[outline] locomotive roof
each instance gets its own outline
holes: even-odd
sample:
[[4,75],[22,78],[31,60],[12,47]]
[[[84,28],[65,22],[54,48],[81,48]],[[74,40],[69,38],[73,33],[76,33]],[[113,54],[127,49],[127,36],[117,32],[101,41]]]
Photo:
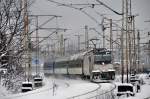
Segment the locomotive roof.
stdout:
[[70,60],[72,60],[83,59],[84,55],[85,55],[90,52],[94,50],[93,49],[89,49],[91,50],[86,51],[76,54],[72,55],[71,57],[70,55]]
[[58,58],[55,60],[56,62],[65,61],[69,60],[69,57],[60,57],[62,58]]
[[[76,54],[70,55],[72,56],[62,57],[56,58],[55,62],[56,61],[57,62],[62,61],[75,60],[80,59],[78,60],[83,59],[84,56],[89,53],[94,51],[93,47],[92,49],[90,49],[87,51],[81,52]],[[109,51],[107,49],[103,48],[99,48],[95,50],[98,50],[96,51],[104,52]],[[53,60],[52,59],[52,61],[53,61]]]
[[90,50],[82,52],[75,54],[72,55],[67,57],[61,57],[56,59],[55,61],[57,62],[62,61],[75,60],[79,59],[83,59],[84,55],[85,55],[90,52],[94,50],[92,49],[90,49]]

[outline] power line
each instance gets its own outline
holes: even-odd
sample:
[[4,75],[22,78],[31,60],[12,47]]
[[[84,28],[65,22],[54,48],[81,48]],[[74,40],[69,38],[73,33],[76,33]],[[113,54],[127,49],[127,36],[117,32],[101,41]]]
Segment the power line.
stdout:
[[98,2],[102,5],[107,8],[113,12],[118,15],[123,15],[123,13],[120,13],[116,11],[101,1],[99,0],[95,0]]
[[84,12],[83,8],[79,8],[72,6],[74,4],[66,4],[58,2],[51,0],[47,0],[49,1],[56,4],[60,6],[60,5],[63,6],[75,9],[79,11],[80,11],[86,15],[95,22],[100,25],[102,24],[100,23],[92,16],[85,11]]

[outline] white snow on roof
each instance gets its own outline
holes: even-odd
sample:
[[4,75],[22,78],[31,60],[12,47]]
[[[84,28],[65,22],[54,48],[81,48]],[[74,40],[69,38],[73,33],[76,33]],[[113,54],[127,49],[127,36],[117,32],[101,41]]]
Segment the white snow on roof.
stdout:
[[71,60],[83,59],[83,56],[87,53],[85,52],[81,53],[75,54],[70,57],[70,61]]
[[108,71],[115,71],[115,69],[108,69]]
[[62,58],[58,58],[55,60],[56,62],[67,61],[69,60],[69,57],[60,57]]
[[29,82],[25,81],[27,82],[22,82],[22,84],[32,84],[32,82]]
[[132,86],[132,87],[134,86],[130,83],[114,83],[118,86]]
[[94,70],[91,72],[100,72],[100,70]]
[[[90,49],[90,50],[82,52],[75,54],[74,54],[70,56],[59,57],[55,59],[55,62],[67,61],[72,60],[83,59],[84,56],[88,53],[92,51],[94,49]],[[47,59],[47,61],[53,60],[51,59]]]

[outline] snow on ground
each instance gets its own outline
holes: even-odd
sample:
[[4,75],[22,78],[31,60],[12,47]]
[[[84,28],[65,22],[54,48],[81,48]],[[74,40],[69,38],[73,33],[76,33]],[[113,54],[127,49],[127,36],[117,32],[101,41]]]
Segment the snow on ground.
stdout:
[[[43,87],[29,92],[16,94],[12,95],[8,95],[6,96],[0,97],[0,99],[64,99],[74,96],[89,92],[90,91],[94,90],[98,88],[99,88],[98,84],[92,83],[85,81],[80,80],[64,79],[47,78],[44,79],[45,85]],[[53,86],[55,82],[56,87],[54,89]]]
[[137,92],[134,97],[129,97],[124,99],[143,99],[149,97],[150,97],[150,77],[148,80],[146,76],[147,75],[142,75],[141,75],[143,79],[144,77],[144,80],[145,84],[141,86],[141,90],[138,94]]
[[6,88],[2,87],[0,83],[0,99],[2,99],[8,95],[6,94],[10,94],[11,93],[7,91]]
[[[141,74],[140,73],[139,78],[143,78],[145,84],[143,85],[141,85],[141,91],[140,92],[135,94],[135,96],[125,97],[127,96],[117,97],[115,98],[120,99],[144,99],[145,98],[150,97],[150,78],[147,77],[147,74]],[[119,81],[119,77],[118,76],[117,81]],[[149,99],[150,99],[150,98],[149,98]]]
[[[114,88],[115,87],[111,85],[113,84],[105,83],[98,84],[89,82],[89,81],[78,79],[71,79],[64,77],[57,77],[59,78],[51,77],[46,77],[44,80],[44,86],[40,88],[36,89],[35,89],[32,91],[24,93],[14,94],[13,95],[9,93],[8,92],[6,89],[1,86],[0,87],[0,99],[34,99],[64,99],[79,95],[84,94],[86,93],[97,89],[100,88],[98,91],[94,91],[94,93],[86,95],[86,96],[84,95],[73,99],[84,99],[88,97],[94,96],[99,94],[104,93],[109,90]],[[135,96],[125,97],[116,97],[116,99],[143,99],[150,96],[150,90],[149,92],[150,86],[150,79],[147,79],[145,73],[144,75],[140,75],[140,77],[144,79],[145,84],[141,86],[141,90],[140,92],[135,94]],[[55,85],[55,88],[52,86]]]

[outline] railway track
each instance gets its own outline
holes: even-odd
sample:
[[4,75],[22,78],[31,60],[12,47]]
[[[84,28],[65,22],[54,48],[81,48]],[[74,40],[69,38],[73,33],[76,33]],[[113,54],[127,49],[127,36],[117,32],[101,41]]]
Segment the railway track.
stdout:
[[[71,94],[67,97],[68,96],[62,98],[65,99],[114,99],[112,98],[113,96],[113,91],[115,87],[115,85],[113,85],[110,83],[101,83],[99,84],[97,83],[98,86],[94,88],[91,89],[91,90],[83,92],[84,93],[76,93],[76,96],[74,93],[74,96],[71,96]],[[6,99],[18,99],[22,97],[23,97],[23,99],[26,97],[36,96],[40,94],[42,95],[43,94],[48,93],[52,93],[54,89],[53,88],[52,86],[48,88],[49,84],[48,82],[46,85],[48,87],[44,88],[39,89],[41,90],[36,90],[26,93],[21,93],[17,95],[14,95],[3,98]],[[61,90],[63,89],[64,91],[64,88],[68,88],[67,89],[73,86],[71,85],[73,84],[74,87],[74,80],[73,83],[70,83],[71,82],[64,80],[66,81],[62,83],[62,81],[56,81],[56,83],[55,83],[57,86],[56,90],[55,90],[58,95],[57,91],[58,93],[59,91],[57,90]],[[58,96],[54,97],[56,96],[54,94],[53,98],[55,98]],[[85,83],[86,87],[87,85],[87,83]],[[52,96],[52,94],[48,94],[51,96]],[[79,89],[81,88],[78,88],[76,90],[78,89],[80,91]],[[78,83],[81,85],[83,84]],[[81,89],[85,88],[84,87],[82,88]],[[86,89],[87,88],[83,89],[86,90]],[[75,84],[76,86],[76,81]],[[83,85],[84,86],[84,82]],[[74,88],[76,88],[75,86]]]
[[[86,93],[74,96],[67,98],[68,99],[115,99],[114,93],[113,92],[116,87],[116,85],[112,83],[102,83],[97,85],[99,85],[99,87],[97,89],[90,91]],[[103,88],[105,89],[102,88],[104,84],[110,84],[111,86],[112,87],[107,89]]]

